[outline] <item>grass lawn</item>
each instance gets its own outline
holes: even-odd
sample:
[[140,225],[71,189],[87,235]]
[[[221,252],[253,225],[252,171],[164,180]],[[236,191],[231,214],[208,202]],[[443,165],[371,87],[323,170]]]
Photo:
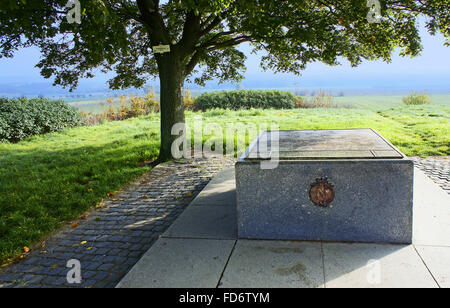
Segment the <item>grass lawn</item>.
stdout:
[[31,138],[16,144],[0,143],[0,262],[22,251],[24,246],[29,246],[50,232],[97,204],[109,193],[119,189],[148,170],[150,168],[140,166],[140,162],[156,156],[158,152],[159,119],[157,114],[143,119],[132,119],[122,122],[114,122],[94,127],[82,127]]
[[[159,142],[159,115],[154,114],[149,116],[118,122],[107,123],[94,127],[82,127],[36,137],[32,137],[17,144],[0,143],[0,264],[20,253],[24,246],[30,246],[54,230],[97,204],[110,193],[119,189],[150,169],[141,163],[157,157]],[[438,103],[427,106],[405,107],[395,103],[368,108],[359,100],[355,100],[354,108],[286,110],[260,110],[238,111],[214,110],[203,113],[203,124],[218,123],[224,127],[228,123],[234,122],[251,123],[278,123],[281,129],[331,129],[354,128],[375,128],[409,156],[450,155],[450,96],[442,98]],[[201,113],[187,112],[187,122],[193,126],[193,118]],[[349,105],[349,100],[337,103]]]

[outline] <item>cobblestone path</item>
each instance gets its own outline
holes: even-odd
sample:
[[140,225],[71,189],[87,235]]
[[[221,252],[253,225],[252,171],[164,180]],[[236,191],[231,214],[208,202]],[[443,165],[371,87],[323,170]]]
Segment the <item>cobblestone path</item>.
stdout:
[[438,184],[446,191],[450,194],[450,157],[446,157],[428,158],[427,159],[419,158],[414,157],[413,159],[415,163],[416,167],[420,169],[425,172],[425,174]]
[[[92,211],[85,220],[75,221],[76,229],[68,226],[48,239],[44,248],[33,250],[27,257],[16,264],[9,265],[0,270],[0,287],[94,287],[114,287],[139,259],[206,185],[223,167],[233,165],[235,161],[219,158],[208,160],[196,160],[185,163],[169,163],[160,165],[130,185],[118,194],[102,204],[102,208]],[[68,284],[66,276],[70,269],[65,266],[70,259],[79,260],[81,265],[82,284]]]

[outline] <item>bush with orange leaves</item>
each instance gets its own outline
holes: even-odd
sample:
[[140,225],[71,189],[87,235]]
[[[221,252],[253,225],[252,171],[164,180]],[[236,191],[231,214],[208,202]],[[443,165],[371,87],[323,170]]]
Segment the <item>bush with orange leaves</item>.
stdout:
[[193,110],[194,108],[195,100],[191,95],[191,91],[187,89],[187,91],[186,89],[183,96],[184,106],[185,110]]
[[120,97],[119,106],[114,106],[114,101],[111,97],[106,99],[106,103],[101,103],[103,109],[107,108],[103,113],[97,114],[81,112],[85,123],[90,126],[99,124],[105,121],[119,121],[152,113],[156,113],[160,111],[160,107],[159,102],[155,99],[156,95],[154,89],[152,88],[142,96],[135,96],[132,92],[129,96],[121,95]]
[[333,98],[331,94],[326,94],[323,90],[319,90],[317,94],[313,97],[311,99],[307,99],[302,97],[296,97],[294,103],[294,108],[338,108],[339,106],[333,103]]

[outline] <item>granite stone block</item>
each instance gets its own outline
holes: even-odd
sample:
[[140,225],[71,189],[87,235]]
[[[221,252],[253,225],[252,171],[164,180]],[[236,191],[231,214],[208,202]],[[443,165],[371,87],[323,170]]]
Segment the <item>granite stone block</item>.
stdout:
[[[277,148],[280,152],[277,168],[269,170],[262,169],[259,159],[247,159],[250,153],[256,150],[251,148],[236,164],[236,176],[238,231],[238,238],[255,239],[285,239],[408,244],[412,242],[413,200],[413,186],[414,170],[413,163],[373,130],[351,130],[344,131],[324,131],[319,131],[315,137],[314,131],[300,132],[280,132],[280,142]],[[321,206],[313,203],[310,192],[312,185],[320,178],[326,178],[329,183],[333,185],[334,197],[329,205]],[[364,156],[360,158],[353,155],[348,158],[336,159],[336,155],[322,155],[315,159],[311,156],[305,159],[304,150],[313,151],[333,152],[333,147],[342,152],[367,150],[373,154],[371,158]],[[291,153],[293,149],[301,153],[297,158]],[[398,153],[399,158],[393,158],[392,152]],[[387,156],[381,155],[382,151],[388,151]],[[274,149],[269,147],[269,152],[273,153]],[[288,156],[282,153],[288,151]]]

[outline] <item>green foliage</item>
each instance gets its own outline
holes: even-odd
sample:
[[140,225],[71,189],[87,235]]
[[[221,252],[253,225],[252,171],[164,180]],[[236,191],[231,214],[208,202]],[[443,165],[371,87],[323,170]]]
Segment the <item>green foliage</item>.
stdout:
[[[381,23],[369,24],[367,1],[329,0],[261,0],[257,1],[239,0],[179,0],[173,1],[143,0],[103,1],[81,0],[81,23],[68,23],[66,16],[69,9],[65,7],[67,0],[21,1],[7,0],[0,10],[0,56],[11,57],[18,48],[33,45],[39,46],[44,57],[38,65],[45,77],[55,77],[55,83],[76,88],[79,77],[92,77],[97,68],[117,72],[116,76],[109,82],[112,88],[142,87],[149,78],[158,75],[162,60],[169,58],[171,66],[178,65],[185,78],[192,77],[193,81],[202,84],[213,78],[221,80],[241,80],[245,57],[235,46],[248,41],[255,51],[264,50],[266,54],[262,59],[262,67],[279,72],[293,72],[299,74],[310,62],[319,61],[331,65],[338,65],[340,59],[345,59],[355,66],[366,60],[382,59],[390,62],[393,51],[398,47],[402,55],[417,56],[422,49],[418,25],[419,17],[423,19],[430,34],[442,33],[448,46],[450,34],[450,4],[449,0],[401,1],[381,1]],[[162,56],[153,54],[152,48],[160,44],[171,45],[171,52]]]
[[424,105],[431,104],[431,98],[426,94],[419,94],[415,92],[410,95],[402,99],[403,104],[408,105]]
[[15,142],[34,135],[38,135],[53,132],[60,131],[66,128],[77,126],[82,124],[82,117],[72,108],[63,101],[51,101],[45,98],[31,99],[22,98],[18,99],[14,99],[0,98],[0,141],[10,141]]
[[402,126],[395,130],[402,133],[395,133],[395,137],[391,137],[394,144],[404,151],[406,155],[415,156],[437,156],[441,155],[450,156],[450,104],[447,102],[440,105],[435,104],[411,106],[407,108],[401,106],[378,111],[378,114],[382,116],[385,120],[389,120],[396,124],[396,126]]
[[226,91],[207,93],[203,94],[196,98],[195,105],[198,110],[205,110],[217,108],[234,110],[255,108],[266,109],[290,109],[294,108],[295,97],[291,92],[273,91],[238,90],[236,91]]

